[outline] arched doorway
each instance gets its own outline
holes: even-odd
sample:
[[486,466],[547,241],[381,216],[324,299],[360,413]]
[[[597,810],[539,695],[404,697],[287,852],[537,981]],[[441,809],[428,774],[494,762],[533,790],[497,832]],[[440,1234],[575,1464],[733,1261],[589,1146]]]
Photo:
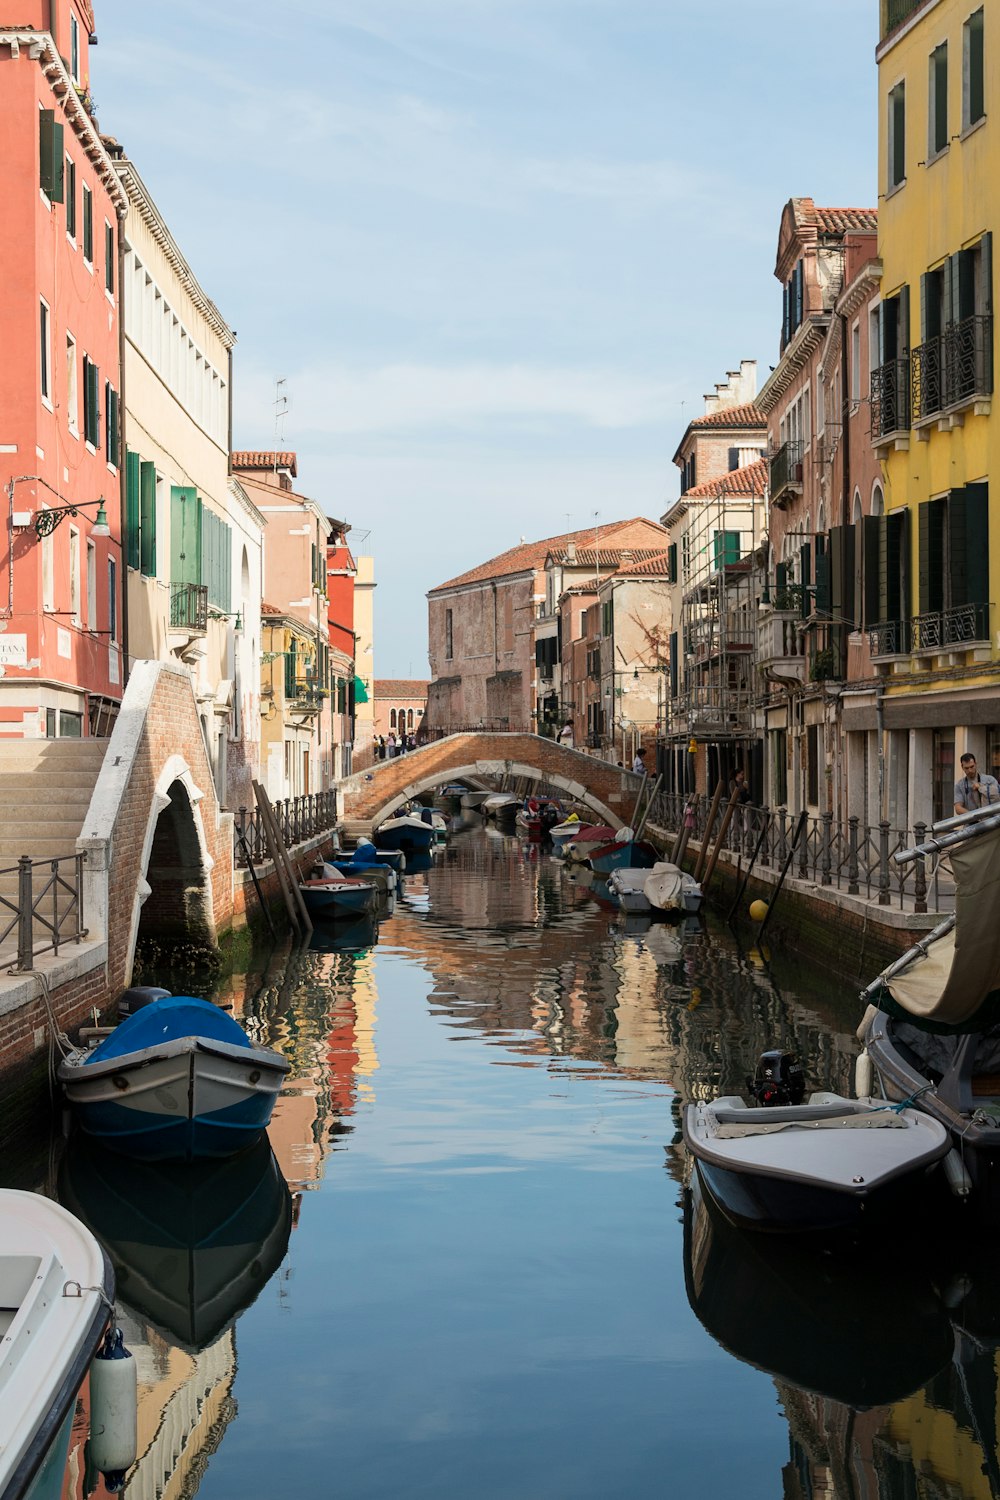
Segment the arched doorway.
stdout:
[[165,940],[215,948],[216,940],[209,875],[210,864],[206,857],[188,790],[181,780],[173,780],[167,790],[165,803],[158,815],[151,843],[146,875],[149,892],[140,911],[138,939],[149,939],[161,946]]

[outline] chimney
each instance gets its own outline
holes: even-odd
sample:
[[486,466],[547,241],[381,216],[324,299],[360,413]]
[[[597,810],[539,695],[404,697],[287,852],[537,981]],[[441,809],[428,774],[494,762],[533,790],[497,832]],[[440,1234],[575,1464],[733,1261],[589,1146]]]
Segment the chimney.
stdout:
[[576,545],[575,541],[571,541],[567,546],[565,556],[565,562],[575,564],[577,560],[576,549]]
[[620,566],[626,566],[630,564],[634,561],[634,555],[632,549],[623,549],[620,554]]

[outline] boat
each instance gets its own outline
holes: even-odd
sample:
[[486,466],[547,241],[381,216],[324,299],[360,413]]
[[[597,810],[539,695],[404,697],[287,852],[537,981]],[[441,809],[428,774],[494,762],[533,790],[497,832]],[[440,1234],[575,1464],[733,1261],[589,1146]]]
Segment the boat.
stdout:
[[574,832],[562,840],[562,847],[566,857],[572,863],[587,863],[592,849],[615,840],[616,830],[608,825],[579,824]]
[[481,812],[483,802],[491,795],[487,790],[472,789],[464,791],[460,800],[460,804],[463,810]]
[[233,1160],[178,1163],[129,1161],[80,1135],[71,1139],[59,1168],[59,1200],[92,1230],[110,1255],[121,1298],[165,1335],[167,1343],[195,1355],[213,1342],[256,1298],[285,1257],[292,1225],[292,1197],[266,1135]]
[[770,1050],[761,1057],[751,1089],[757,1107],[734,1095],[689,1104],[683,1113],[683,1138],[704,1186],[729,1221],[748,1229],[789,1234],[814,1234],[860,1230],[889,1222],[915,1205],[927,1187],[926,1179],[950,1149],[946,1129],[920,1110],[871,1098],[851,1099],[826,1091],[813,1092],[803,1103],[802,1074],[788,1054]]
[[558,799],[541,796],[526,798],[515,816],[515,824],[525,832],[531,840],[539,841],[547,836],[554,825],[562,821],[565,812],[561,803]]
[[706,1331],[730,1355],[795,1388],[857,1410],[892,1404],[920,1389],[950,1364],[954,1339],[948,1309],[938,1293],[936,1279],[921,1258],[907,1254],[893,1258],[893,1295],[873,1298],[862,1293],[872,1273],[865,1253],[822,1254],[823,1246],[786,1238],[747,1233],[728,1222],[701,1188],[696,1175],[684,1197],[684,1275],[688,1304]]
[[299,882],[299,891],[311,919],[321,921],[342,916],[355,916],[370,912],[375,908],[379,894],[379,885],[371,878],[362,879],[345,875],[332,863],[320,860],[312,868],[311,877]]
[[588,858],[591,868],[598,874],[607,877],[616,869],[639,869],[650,870],[658,862],[659,854],[655,846],[645,841],[634,839],[631,829],[624,828],[618,831],[611,841],[590,847]]
[[392,863],[382,858],[371,840],[361,838],[350,855],[339,850],[327,863],[344,876],[353,876],[376,883],[381,889],[391,892],[396,889],[399,877]]
[[573,812],[561,822],[555,824],[548,830],[549,836],[555,850],[562,851],[564,845],[578,834],[584,826],[578,814]]
[[521,804],[521,799],[512,793],[506,792],[501,792],[488,795],[481,805],[480,810],[483,816],[497,821],[514,819]]
[[0,1500],[34,1500],[61,1494],[77,1397],[109,1325],[115,1289],[111,1264],[92,1232],[65,1208],[38,1194],[16,1190],[0,1190]]
[[190,1159],[231,1156],[253,1144],[266,1129],[276,1097],[290,1065],[284,1057],[268,1049],[254,1047],[241,1025],[224,1011],[204,999],[132,989],[123,999],[137,1006],[92,1048],[78,1047],[61,1061],[57,1076],[81,1130],[122,1154],[149,1160]]
[[430,848],[434,838],[433,828],[420,818],[406,813],[388,818],[375,829],[373,836],[377,849],[381,851],[400,850],[407,854],[411,852],[425,852]]
[[1000,889],[1000,813],[988,807],[933,824],[930,837],[914,849],[901,851],[895,858],[902,864],[919,857],[947,857],[956,890],[954,912],[886,969],[861,994],[868,1007],[858,1032],[864,1048],[857,1065],[862,1088],[872,1073],[889,1100],[914,1100],[915,1107],[943,1126],[954,1148],[945,1165],[953,1192],[967,1203],[974,1217],[991,1226],[1000,1224],[1000,923],[997,919],[997,894]]
[[676,916],[693,915],[700,909],[702,897],[701,887],[693,878],[673,864],[659,861],[649,870],[642,868],[623,868],[614,870],[608,877],[608,884],[617,897],[621,907],[625,912]]

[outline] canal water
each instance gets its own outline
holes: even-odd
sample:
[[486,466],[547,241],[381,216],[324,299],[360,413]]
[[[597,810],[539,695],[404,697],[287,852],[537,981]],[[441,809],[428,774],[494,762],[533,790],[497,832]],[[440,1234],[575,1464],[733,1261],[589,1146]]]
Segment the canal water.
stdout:
[[[304,953],[271,955],[219,993],[256,1039],[280,1047],[293,1067],[262,1151],[221,1167],[153,1172],[55,1138],[31,1185],[57,1195],[101,1235],[118,1270],[121,1321],[140,1368],[139,1458],[125,1493],[153,1497],[432,1497],[443,1500],[581,1500],[694,1494],[748,1500],[827,1495],[883,1500],[919,1495],[998,1495],[995,1341],[1000,1335],[1000,1295],[974,1255],[928,1268],[913,1251],[911,1226],[900,1226],[900,1241],[847,1259],[741,1236],[714,1221],[691,1191],[678,1129],[680,1103],[719,1090],[740,1092],[760,1050],[776,1044],[798,1053],[812,1087],[850,1088],[858,988],[741,946],[715,917],[678,926],[629,924],[548,852],[478,827],[459,831],[405,887],[377,932],[335,928]],[[86,1399],[78,1411],[65,1497],[105,1493],[86,1468]],[[0,1180],[24,1187],[26,1166],[8,1159]]]

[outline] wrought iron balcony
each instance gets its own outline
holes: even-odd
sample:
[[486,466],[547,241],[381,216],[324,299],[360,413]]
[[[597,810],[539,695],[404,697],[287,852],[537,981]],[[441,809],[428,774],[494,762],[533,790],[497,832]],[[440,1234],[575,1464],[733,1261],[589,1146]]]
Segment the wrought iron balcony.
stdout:
[[769,470],[771,503],[782,506],[791,495],[801,493],[803,477],[803,460],[804,444],[800,441],[788,441],[771,457]]
[[910,644],[910,620],[879,622],[868,630],[870,653],[873,660],[909,654]]
[[993,320],[991,315],[979,315],[949,326],[944,332],[914,349],[912,355],[912,408],[914,421],[930,418],[962,403],[993,394],[993,356],[992,352]]
[[886,362],[871,373],[871,436],[875,441],[892,433],[908,431],[910,427],[910,358],[898,358]]
[[881,13],[880,39],[884,39],[887,35],[906,20],[920,7],[924,0],[882,0]]
[[192,634],[205,634],[207,630],[208,612],[208,589],[206,585],[186,583],[173,583],[170,589],[170,629],[187,630]]
[[915,652],[952,650],[956,647],[987,643],[989,639],[989,604],[968,604],[946,610],[921,614],[912,618],[911,650]]

